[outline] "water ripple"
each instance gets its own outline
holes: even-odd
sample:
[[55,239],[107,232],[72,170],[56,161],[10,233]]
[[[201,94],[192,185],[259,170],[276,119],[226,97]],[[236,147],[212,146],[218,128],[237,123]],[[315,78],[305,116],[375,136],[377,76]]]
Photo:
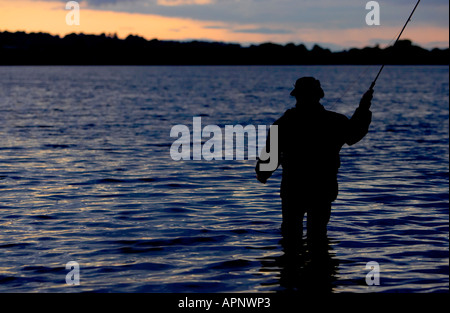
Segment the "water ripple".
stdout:
[[[387,67],[375,93],[371,131],[359,145],[342,149],[340,196],[333,207],[327,248],[318,253],[304,246],[301,255],[284,254],[280,231],[281,215],[279,194],[280,172],[276,172],[268,185],[257,184],[254,175],[254,161],[176,162],[170,158],[170,128],[180,123],[192,127],[192,116],[201,116],[203,125],[269,125],[292,104],[286,93],[298,75],[317,76],[328,93],[323,105],[330,108],[348,86],[348,77],[358,77],[364,67],[306,67],[0,67],[0,130],[3,140],[0,150],[0,189],[2,193],[0,208],[0,292],[73,292],[65,283],[67,261],[80,263],[81,284],[76,291],[95,292],[299,292],[312,290],[326,292],[448,292],[448,211],[449,204],[448,183],[448,67]],[[333,109],[349,116],[370,82],[370,76],[362,78]],[[380,266],[381,286],[366,285],[366,263],[376,261]]]

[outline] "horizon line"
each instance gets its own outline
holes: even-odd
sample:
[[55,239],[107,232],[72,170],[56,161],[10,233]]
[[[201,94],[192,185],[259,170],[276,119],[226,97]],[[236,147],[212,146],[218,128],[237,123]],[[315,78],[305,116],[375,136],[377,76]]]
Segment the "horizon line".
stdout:
[[[247,48],[253,46],[259,46],[265,44],[270,44],[282,46],[286,46],[292,44],[299,46],[311,47],[318,46],[323,49],[333,52],[342,52],[354,49],[374,48],[379,47],[380,49],[384,49],[394,46],[390,43],[386,44],[378,43],[371,45],[367,45],[360,48],[354,46],[352,47],[340,47],[339,50],[325,46],[326,43],[314,42],[293,42],[291,41],[282,43],[273,41],[249,42],[220,41],[209,39],[185,39],[181,40],[177,39],[161,39],[156,37],[150,38],[142,35],[130,33],[126,36],[118,36],[116,32],[111,33],[103,32],[99,34],[94,33],[74,32],[70,32],[63,34],[52,33],[43,31],[32,31],[28,32],[24,30],[18,30],[14,31],[6,30],[0,30],[0,33],[9,33],[14,34],[19,33],[23,33],[27,35],[36,34],[43,34],[48,35],[62,39],[70,35],[100,36],[104,36],[111,39],[124,40],[131,36],[141,38],[149,42],[155,40],[163,42],[169,42],[190,43],[194,42],[213,43],[217,43],[229,45],[238,45],[242,48]],[[424,47],[408,38],[398,40],[401,41],[409,41],[412,45],[431,51],[435,49],[444,50],[450,49],[450,45],[446,47],[440,47],[436,46],[429,48]]]

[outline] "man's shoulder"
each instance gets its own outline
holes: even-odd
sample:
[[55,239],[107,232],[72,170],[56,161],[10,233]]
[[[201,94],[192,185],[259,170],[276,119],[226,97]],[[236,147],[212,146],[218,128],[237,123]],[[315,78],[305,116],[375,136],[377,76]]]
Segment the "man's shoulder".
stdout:
[[[299,112],[297,108],[294,107],[287,110],[285,112],[274,124],[278,125],[283,123],[296,122],[299,117],[302,113]],[[332,111],[327,110],[323,108],[322,113],[325,118],[339,122],[343,122],[344,123],[348,121],[349,121],[348,117],[343,114]]]
[[343,114],[339,113],[333,111],[325,110],[325,113],[329,118],[344,122],[349,120],[348,117]]
[[291,108],[287,110],[286,110],[282,117],[283,118],[287,118],[294,117],[297,113],[297,109],[295,108]]
[[290,120],[290,119],[295,118],[296,114],[296,110],[295,108],[291,108],[287,110],[286,110],[284,114],[277,120],[276,120],[274,124],[277,125],[284,123]]

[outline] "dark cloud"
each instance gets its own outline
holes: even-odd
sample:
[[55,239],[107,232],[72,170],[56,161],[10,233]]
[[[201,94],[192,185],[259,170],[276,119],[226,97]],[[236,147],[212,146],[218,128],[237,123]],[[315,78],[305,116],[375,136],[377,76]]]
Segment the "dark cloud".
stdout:
[[[257,24],[263,31],[273,29],[267,25],[275,24],[279,25],[280,29],[306,28],[323,29],[337,29],[360,28],[365,26],[365,17],[368,12],[364,7],[368,1],[354,0],[225,0],[212,0],[206,5],[204,0],[197,6],[194,0],[172,0],[180,5],[161,5],[161,3],[169,3],[169,0],[84,0],[91,9],[106,10],[133,13],[154,14],[169,17],[187,18],[204,21],[212,21],[242,25]],[[430,26],[448,27],[449,21],[449,0],[428,0],[421,2],[414,17],[414,22]],[[397,0],[393,1],[379,0],[382,26],[398,26],[407,18],[417,0]],[[46,0],[65,2],[61,0]]]
[[[112,0],[88,0],[88,1],[90,4],[95,6],[107,4],[116,4],[118,2],[126,2],[128,1]],[[129,0],[128,2],[130,2]]]
[[293,33],[291,30],[285,29],[262,28],[243,28],[241,29],[233,29],[232,32],[237,33],[245,33],[264,34],[289,34]]

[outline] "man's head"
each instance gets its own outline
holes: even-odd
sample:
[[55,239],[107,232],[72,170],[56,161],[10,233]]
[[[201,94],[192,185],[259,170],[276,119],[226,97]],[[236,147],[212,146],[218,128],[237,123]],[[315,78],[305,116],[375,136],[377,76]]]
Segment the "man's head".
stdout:
[[324,92],[321,86],[320,81],[312,77],[302,77],[297,80],[291,93],[291,96],[294,96],[297,100],[297,102],[304,103],[309,103],[313,102],[315,103],[320,101],[320,99],[324,97]]

